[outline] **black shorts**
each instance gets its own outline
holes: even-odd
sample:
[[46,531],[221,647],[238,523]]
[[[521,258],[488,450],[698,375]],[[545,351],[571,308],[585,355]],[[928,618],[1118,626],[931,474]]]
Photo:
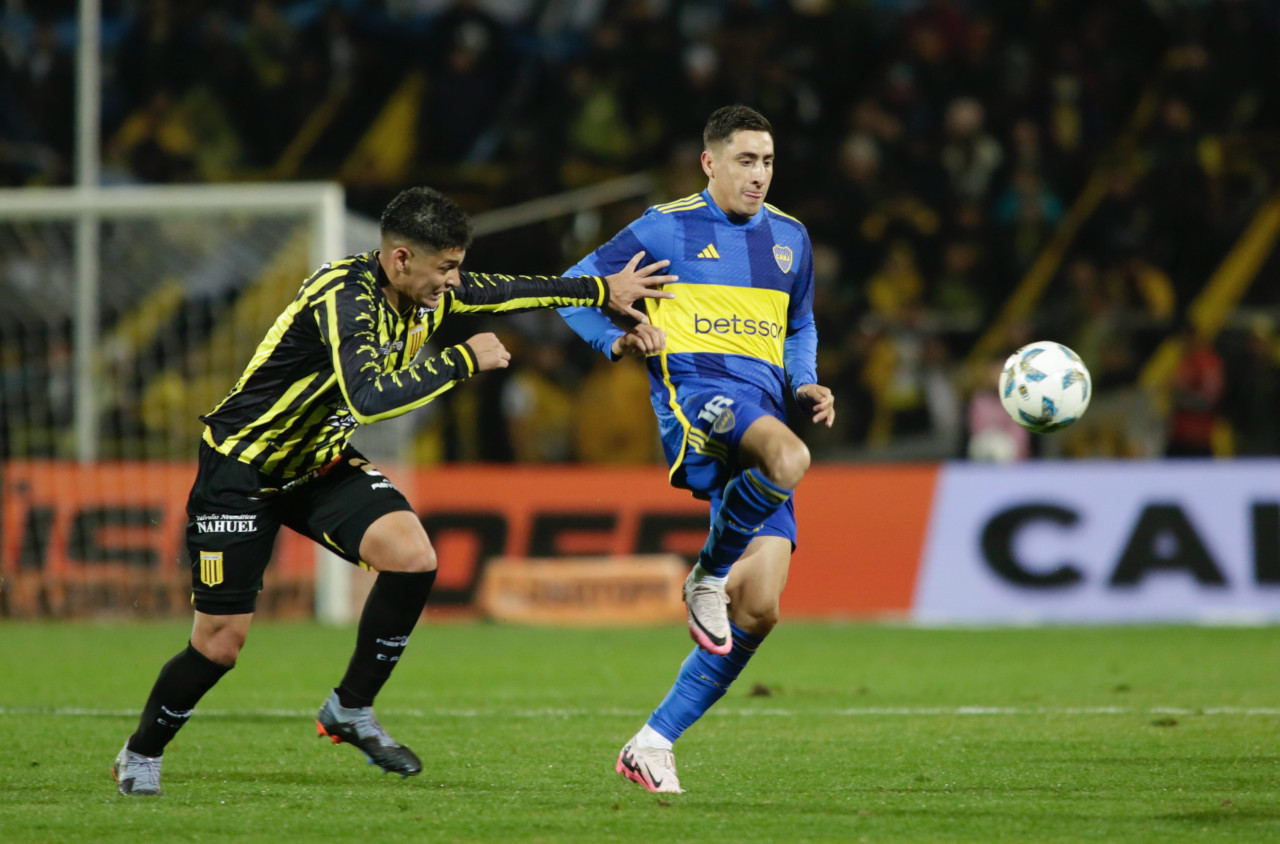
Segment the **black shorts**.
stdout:
[[413,511],[404,495],[354,448],[347,448],[339,459],[314,476],[289,486],[260,472],[251,465],[220,454],[203,441],[200,446],[198,469],[188,502],[187,544],[191,562],[194,609],[211,615],[253,613],[279,529],[283,525],[309,537],[351,562],[359,563],[359,545],[369,525],[388,512]]

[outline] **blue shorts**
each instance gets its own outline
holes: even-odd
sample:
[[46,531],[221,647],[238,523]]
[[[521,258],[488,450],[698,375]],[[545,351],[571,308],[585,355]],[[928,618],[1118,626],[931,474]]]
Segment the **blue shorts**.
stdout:
[[[669,429],[664,426],[663,439],[664,452],[671,467],[670,482],[675,486],[688,489],[698,498],[711,501],[710,519],[714,521],[720,506],[725,485],[740,471],[737,455],[742,436],[755,421],[764,416],[780,417],[769,409],[761,406],[758,399],[747,399],[728,390],[698,392],[686,397],[680,403],[681,414],[688,424],[687,431],[683,422]],[[779,536],[789,539],[794,547],[797,534],[793,499],[770,516],[758,534],[762,536]]]

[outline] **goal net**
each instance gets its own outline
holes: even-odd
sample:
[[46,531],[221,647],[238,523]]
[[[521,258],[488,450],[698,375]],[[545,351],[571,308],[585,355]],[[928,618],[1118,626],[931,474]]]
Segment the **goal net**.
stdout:
[[[198,417],[226,394],[269,326],[309,272],[324,261],[345,254],[343,193],[338,185],[316,183],[279,185],[0,190],[0,446],[3,519],[0,523],[0,616],[73,615],[119,611],[165,614],[185,606],[190,587],[184,539],[185,509],[202,424]],[[317,557],[311,544],[282,537],[260,608],[267,612],[310,614]]]

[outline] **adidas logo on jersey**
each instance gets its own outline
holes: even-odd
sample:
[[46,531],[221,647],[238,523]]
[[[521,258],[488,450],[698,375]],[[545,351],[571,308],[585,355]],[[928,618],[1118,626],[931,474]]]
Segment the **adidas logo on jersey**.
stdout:
[[698,258],[719,259],[720,255],[716,249],[714,244],[708,244],[702,251],[698,253]]

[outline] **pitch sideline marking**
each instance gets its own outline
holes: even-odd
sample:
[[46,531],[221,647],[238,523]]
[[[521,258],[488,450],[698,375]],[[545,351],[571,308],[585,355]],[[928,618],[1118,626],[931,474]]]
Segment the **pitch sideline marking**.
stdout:
[[[1280,717],[1280,707],[1164,707],[1134,708],[1107,706],[1085,707],[1015,707],[961,706],[957,707],[868,707],[794,710],[779,708],[746,709],[720,708],[711,710],[708,714],[721,716],[790,718],[819,716],[852,717],[980,716],[1084,716],[1117,715],[1141,716],[1160,715],[1253,716]],[[379,709],[379,716],[427,718],[475,718],[479,717],[562,718],[601,716],[633,717],[645,714],[645,710],[612,708],[553,708],[526,709]],[[109,717],[137,717],[139,709],[105,709],[74,707],[0,706],[0,716]],[[285,719],[314,717],[316,710],[262,709],[239,710],[211,708],[196,710],[200,716],[218,718],[278,718]]]

